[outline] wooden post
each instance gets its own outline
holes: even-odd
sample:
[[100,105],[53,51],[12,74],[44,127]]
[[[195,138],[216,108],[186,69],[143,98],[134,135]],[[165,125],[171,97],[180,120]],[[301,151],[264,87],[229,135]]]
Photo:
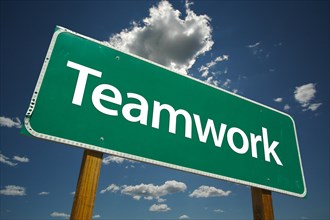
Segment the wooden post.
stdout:
[[102,162],[103,153],[95,151],[89,150],[84,150],[84,153],[81,165],[80,172],[76,188],[73,205],[72,207],[70,219],[73,220],[91,220],[92,218],[94,204],[98,183]]
[[254,220],[274,220],[274,216],[272,202],[272,198],[271,191],[253,187],[251,187],[252,200],[253,212]]

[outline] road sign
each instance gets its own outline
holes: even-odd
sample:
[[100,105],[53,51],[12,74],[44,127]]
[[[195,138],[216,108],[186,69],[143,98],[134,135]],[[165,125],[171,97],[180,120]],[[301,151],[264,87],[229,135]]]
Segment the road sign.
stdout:
[[111,47],[105,42],[100,42],[65,29],[58,27],[54,34],[41,71],[25,120],[25,128],[28,133],[37,137],[119,156],[234,182],[304,198],[306,190],[294,122],[289,115],[240,96],[212,86],[191,77],[178,74],[164,67],[133,55],[121,52]]

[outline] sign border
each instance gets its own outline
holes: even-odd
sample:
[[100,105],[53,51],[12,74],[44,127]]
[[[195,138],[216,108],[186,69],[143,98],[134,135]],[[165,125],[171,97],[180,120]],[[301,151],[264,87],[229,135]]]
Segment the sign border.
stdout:
[[[37,83],[26,114],[24,120],[25,129],[33,136],[39,138],[61,143],[78,147],[85,149],[93,150],[109,154],[116,156],[161,166],[191,173],[209,177],[227,181],[240,184],[264,189],[285,194],[302,198],[306,196],[307,192],[305,180],[299,147],[294,119],[288,114],[239,95],[214,86],[190,76],[181,74],[166,67],[136,55],[113,48],[108,42],[102,42],[75,32],[60,26],[57,26],[51,40]],[[291,192],[289,191],[251,182],[220,175],[198,170],[181,166],[146,158],[116,151],[92,145],[71,140],[50,135],[37,132],[31,127],[30,118],[33,112],[43,80],[45,74],[50,60],[55,43],[59,34],[63,33],[66,32],[85,39],[121,52],[128,55],[139,59],[185,77],[191,79],[208,86],[237,97],[271,110],[277,112],[290,118],[293,124],[297,149],[304,187],[304,191],[302,194]]]

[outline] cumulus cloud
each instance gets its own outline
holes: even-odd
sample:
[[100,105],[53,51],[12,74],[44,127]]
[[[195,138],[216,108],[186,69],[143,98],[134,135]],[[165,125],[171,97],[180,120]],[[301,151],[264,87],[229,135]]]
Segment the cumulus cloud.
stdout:
[[114,184],[112,184],[110,185],[104,189],[99,192],[102,194],[104,194],[106,192],[116,192],[120,190],[120,187]]
[[218,188],[202,185],[197,189],[192,192],[189,196],[191,197],[200,198],[216,197],[229,196],[231,192],[232,191],[224,191],[221,189],[216,189]]
[[147,200],[151,200],[156,199],[160,201],[164,201],[161,197],[170,194],[172,194],[185,191],[187,187],[186,184],[174,180],[170,181],[166,181],[163,185],[157,186],[159,185],[147,184],[143,184],[132,186],[128,186],[124,185],[122,188],[121,192],[122,194],[132,196],[132,198],[136,200],[141,200],[139,199],[143,198]]
[[18,186],[14,185],[8,185],[6,186],[5,187],[5,188],[0,190],[0,194],[2,195],[13,196],[24,196],[26,195],[26,191],[25,187]]
[[323,104],[321,103],[311,103],[311,101],[315,98],[316,90],[316,84],[314,83],[309,83],[304,85],[296,87],[295,91],[294,92],[294,97],[296,101],[300,104],[303,109],[303,111],[309,111],[307,110],[315,111]]
[[17,165],[18,164],[11,161],[10,160],[9,158],[4,155],[0,153],[0,162],[10,166],[12,166],[12,167]]
[[168,207],[167,204],[153,204],[149,209],[149,211],[156,212],[166,212],[171,210],[172,209]]
[[55,212],[54,212],[50,214],[51,217],[62,218],[66,219],[70,218],[70,215],[65,213]]
[[22,163],[26,163],[29,162],[29,158],[26,157],[14,156],[13,159],[14,160],[18,161]]
[[304,105],[309,103],[315,96],[316,90],[315,88],[316,84],[310,83],[309,84],[301,85],[303,86],[296,87],[296,89],[294,92],[294,96],[296,100],[297,101],[301,104]]
[[0,126],[3,127],[7,127],[11,128],[13,127],[17,128],[21,128],[22,125],[20,119],[17,117],[14,119],[9,118],[2,116],[0,118]]
[[279,103],[283,101],[283,98],[278,97],[278,98],[273,99],[274,101]]
[[189,219],[191,218],[187,215],[183,215],[178,218],[180,219]]
[[211,50],[213,44],[212,35],[212,28],[210,24],[210,18],[206,15],[197,15],[190,7],[191,3],[187,1],[185,5],[185,16],[182,16],[181,12],[177,10],[167,1],[160,1],[158,5],[150,8],[148,17],[144,18],[141,25],[137,22],[133,22],[132,27],[123,30],[109,39],[109,44],[118,49],[138,55],[147,59],[163,65],[173,70],[178,71],[183,74],[187,74],[188,69],[190,69],[195,62],[197,57]]

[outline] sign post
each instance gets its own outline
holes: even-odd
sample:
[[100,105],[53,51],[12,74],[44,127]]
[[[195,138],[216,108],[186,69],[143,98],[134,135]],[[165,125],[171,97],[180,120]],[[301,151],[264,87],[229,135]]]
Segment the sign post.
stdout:
[[73,220],[79,220],[86,219],[84,220],[92,219],[94,203],[95,200],[99,177],[102,163],[102,159],[103,153],[95,151],[89,150],[84,150],[84,153],[81,165],[80,172],[76,188],[70,219]]
[[254,220],[274,220],[274,215],[272,202],[272,198],[271,191],[253,187],[251,187],[252,203]]

